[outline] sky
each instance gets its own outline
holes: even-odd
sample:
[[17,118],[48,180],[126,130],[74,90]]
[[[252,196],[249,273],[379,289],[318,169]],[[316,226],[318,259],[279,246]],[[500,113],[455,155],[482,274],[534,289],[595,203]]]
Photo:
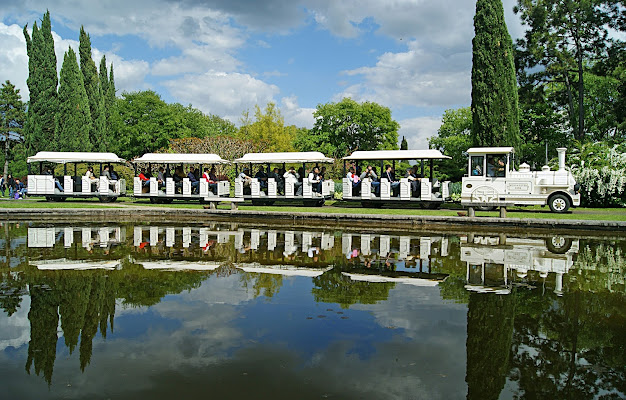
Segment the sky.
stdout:
[[[468,106],[471,102],[471,58],[475,1],[460,0],[108,0],[97,2],[82,0],[23,0],[18,2],[0,2],[0,83],[9,80],[19,88],[24,99],[28,98],[27,78],[28,64],[23,28],[27,23],[29,29],[50,9],[59,71],[65,51],[71,46],[77,51],[80,25],[90,34],[94,59],[98,66],[102,55],[113,65],[118,96],[125,92],[153,89],[167,102],[179,102],[238,123],[243,112],[274,101],[280,109],[286,124],[310,128],[313,124],[313,112],[318,104],[337,102],[346,96],[360,102],[373,101],[390,108],[394,119],[400,123],[400,139],[405,135],[411,149],[428,149],[428,137],[435,135],[445,109]],[[512,11],[516,0],[503,0],[506,21],[513,40],[523,35],[523,27]]]

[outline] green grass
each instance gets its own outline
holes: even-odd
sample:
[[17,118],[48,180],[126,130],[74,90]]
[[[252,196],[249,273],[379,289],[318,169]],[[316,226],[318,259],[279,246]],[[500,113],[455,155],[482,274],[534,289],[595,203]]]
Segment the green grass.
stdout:
[[[324,207],[308,207],[295,203],[281,203],[284,205],[264,206],[253,206],[248,203],[240,204],[238,209],[256,211],[274,211],[294,213],[305,212],[314,212],[332,214],[343,214],[404,215],[447,216],[458,216],[457,212],[465,210],[457,204],[448,204],[444,208],[437,210],[427,210],[419,208],[405,208],[399,207],[376,209],[363,208],[359,203],[352,203],[341,201],[328,201]],[[204,206],[197,201],[186,202],[176,201],[171,204],[153,204],[145,199],[133,200],[135,199],[127,197],[118,199],[117,203],[101,203],[96,199],[68,199],[64,202],[48,202],[44,199],[36,198],[21,200],[0,200],[0,208],[118,208],[128,206],[186,209],[198,209]],[[533,207],[515,207],[507,209],[507,217],[512,218],[530,219],[528,218],[563,220],[593,220],[626,221],[626,208],[595,209],[591,208],[575,208],[565,214],[557,214],[550,212],[547,207],[531,206]],[[498,211],[488,212],[476,212],[477,217],[499,217]],[[230,204],[225,203],[218,205],[218,209],[230,209]]]

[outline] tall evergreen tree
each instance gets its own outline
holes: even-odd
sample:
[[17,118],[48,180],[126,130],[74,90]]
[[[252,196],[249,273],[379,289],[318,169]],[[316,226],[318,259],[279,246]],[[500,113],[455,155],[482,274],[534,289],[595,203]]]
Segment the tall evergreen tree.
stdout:
[[58,141],[58,147],[59,151],[90,151],[92,148],[89,134],[92,129],[92,120],[89,108],[89,104],[83,81],[82,75],[79,69],[76,57],[74,50],[70,47],[65,54],[63,63],[60,74],[59,98],[60,106],[56,121],[56,133]]
[[27,53],[29,57],[29,75],[27,82],[29,89],[30,99],[24,135],[29,155],[41,150],[55,150],[55,115],[58,109],[57,87],[58,83],[57,70],[57,61],[54,49],[54,41],[51,31],[50,14],[48,10],[43,18],[40,30],[36,23],[33,25],[32,38],[28,33],[27,24],[23,30],[27,46]]
[[8,174],[9,156],[10,143],[13,141],[21,141],[22,137],[21,134],[25,119],[25,106],[21,99],[20,90],[16,88],[11,82],[7,80],[0,89],[0,113],[1,129],[0,134],[4,139],[4,150],[5,160],[3,172],[4,177]]
[[104,143],[106,120],[104,109],[105,106],[103,97],[100,88],[100,81],[97,68],[92,58],[92,52],[90,38],[81,25],[79,41],[79,48],[80,64],[85,90],[87,95],[92,122],[90,133],[90,142],[94,151],[105,151],[105,143]]
[[401,150],[408,150],[408,143],[405,137],[403,135],[400,147]]
[[505,23],[502,0],[477,0],[474,20],[475,34],[473,41],[472,88],[472,134],[474,144],[480,146],[517,146],[519,142],[519,128],[518,99],[512,42]]
[[[116,92],[114,74],[114,68],[112,63],[111,63],[107,90],[105,96],[105,111],[108,135],[107,133],[107,151],[119,152],[119,141],[115,140],[118,138],[122,122],[116,96]],[[105,70],[105,76],[106,74],[106,68]]]

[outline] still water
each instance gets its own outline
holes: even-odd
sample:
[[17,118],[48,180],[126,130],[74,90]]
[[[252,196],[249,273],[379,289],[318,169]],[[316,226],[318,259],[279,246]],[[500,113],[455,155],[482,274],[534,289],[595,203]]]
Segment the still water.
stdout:
[[523,237],[499,235],[389,232],[259,227],[232,224],[197,226],[4,224],[0,228],[0,397],[14,399],[70,398],[159,399],[185,398],[248,399],[396,399],[623,398],[626,394],[626,252],[626,240],[559,236]]

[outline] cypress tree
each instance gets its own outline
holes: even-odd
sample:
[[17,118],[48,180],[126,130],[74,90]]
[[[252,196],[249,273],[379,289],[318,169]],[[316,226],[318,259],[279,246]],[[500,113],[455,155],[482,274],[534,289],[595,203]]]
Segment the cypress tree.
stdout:
[[[120,130],[121,120],[116,95],[113,64],[111,64],[107,90],[105,97],[106,120],[107,122],[108,137],[107,141],[108,147],[108,151],[119,152],[119,148],[118,144],[115,140],[117,134]],[[104,69],[105,75],[106,77],[106,69]]]
[[54,40],[51,33],[50,14],[48,10],[43,18],[40,30],[36,23],[33,26],[32,37],[28,35],[27,25],[23,30],[27,46],[27,53],[29,57],[29,76],[27,80],[30,96],[29,106],[24,135],[29,155],[42,150],[54,150],[56,146],[55,141],[55,115],[58,109],[57,88],[58,84],[56,56],[54,50]]
[[90,140],[93,151],[105,151],[105,146],[104,140],[106,120],[104,110],[104,99],[100,90],[100,81],[97,68],[92,58],[92,52],[90,38],[81,25],[79,40],[79,48],[80,64],[85,90],[87,95],[92,122],[90,133]]
[[477,0],[474,20],[475,34],[473,41],[472,88],[472,133],[474,145],[479,146],[517,146],[519,142],[519,123],[517,85],[515,71],[512,42],[505,23],[503,7],[501,0]]
[[82,75],[80,71],[74,50],[70,47],[65,54],[63,63],[60,74],[59,98],[60,106],[56,121],[56,132],[60,151],[90,151],[92,148],[89,135],[92,128],[92,120],[89,108],[89,103],[85,89]]
[[400,147],[401,150],[408,150],[408,143],[403,135]]

